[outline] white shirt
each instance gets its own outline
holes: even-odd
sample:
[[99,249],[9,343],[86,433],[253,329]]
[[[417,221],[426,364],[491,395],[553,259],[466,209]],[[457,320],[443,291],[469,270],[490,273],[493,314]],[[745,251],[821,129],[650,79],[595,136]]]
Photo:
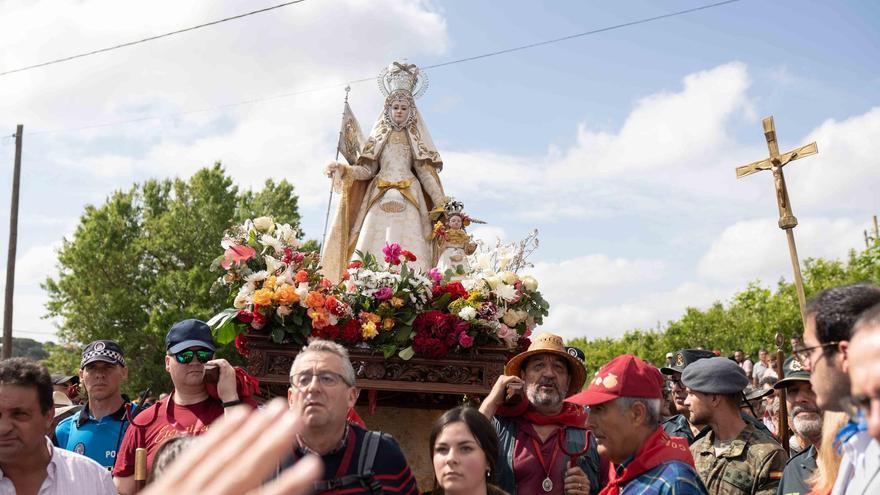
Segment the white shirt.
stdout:
[[880,444],[870,436],[867,431],[861,431],[856,434],[844,444],[844,451],[835,485],[832,491],[832,495],[866,495],[878,493],[876,489],[880,486]]
[[[117,495],[117,491],[109,471],[93,460],[68,450],[54,448],[50,440],[46,438],[50,456],[50,461],[47,467],[47,476],[38,491],[38,495]],[[0,467],[0,495],[15,495],[16,491],[12,481],[5,477]]]

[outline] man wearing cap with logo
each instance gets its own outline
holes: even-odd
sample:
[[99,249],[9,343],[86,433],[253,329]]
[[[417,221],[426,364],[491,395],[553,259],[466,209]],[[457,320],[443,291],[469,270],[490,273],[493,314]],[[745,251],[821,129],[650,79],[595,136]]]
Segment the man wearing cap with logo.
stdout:
[[681,381],[681,374],[688,365],[698,360],[716,356],[711,351],[699,349],[682,349],[675,353],[671,365],[660,368],[660,372],[667,376],[675,403],[677,415],[670,417],[662,423],[662,427],[670,437],[676,436],[685,438],[690,446],[705,426],[689,422],[689,410],[685,403],[687,392]]
[[773,388],[786,390],[786,402],[790,418],[789,423],[799,438],[807,443],[806,447],[790,459],[784,470],[778,493],[782,495],[798,495],[810,493],[811,489],[806,481],[817,468],[816,457],[816,448],[820,444],[822,433],[823,413],[816,404],[816,396],[812,389],[809,372],[805,371],[799,361],[790,356],[783,365],[784,378],[775,384]]
[[117,343],[109,340],[98,340],[87,345],[81,354],[80,371],[80,379],[87,392],[87,401],[83,409],[60,422],[55,430],[55,442],[58,447],[87,456],[108,469],[112,469],[120,445],[128,425],[125,415],[125,405],[131,401],[121,393],[120,389],[128,374],[122,349]]
[[691,445],[696,469],[711,494],[753,494],[770,495],[776,493],[787,458],[785,451],[770,435],[743,420],[739,408],[743,390],[749,382],[745,372],[737,363],[726,358],[715,357],[697,361],[686,367],[682,375],[682,384],[687,388],[688,394],[685,402],[689,407],[691,421],[709,425],[711,431]]
[[[561,337],[545,332],[536,337],[527,351],[514,356],[505,366],[505,374],[499,377],[490,393],[481,404],[480,411],[491,420],[499,436],[500,446],[497,466],[499,487],[511,494],[555,494],[584,495],[597,493],[599,461],[594,441],[586,431],[586,415],[580,405],[565,401],[566,397],[579,392],[586,379],[586,371],[581,361],[567,352]],[[570,468],[570,459],[573,455],[576,466]]]
[[[237,388],[235,371],[225,359],[214,359],[215,345],[210,327],[204,322],[189,318],[173,325],[165,339],[166,349],[165,366],[174,385],[172,394],[137,416],[126,432],[113,471],[114,479],[121,495],[128,495],[134,491],[134,468],[135,452],[137,448],[146,448],[148,469],[160,444],[170,437],[199,435],[207,431],[210,424],[223,415],[224,408],[240,404]],[[220,372],[219,381],[217,385],[219,400],[210,397],[205,386],[205,364],[217,365]]]
[[598,441],[599,453],[610,460],[608,483],[600,495],[634,494],[667,495],[705,494],[706,490],[694,468],[693,459],[684,438],[670,438],[659,424],[663,381],[662,375],[655,367],[632,355],[621,355],[602,367],[584,392],[572,399],[590,407],[589,424]]

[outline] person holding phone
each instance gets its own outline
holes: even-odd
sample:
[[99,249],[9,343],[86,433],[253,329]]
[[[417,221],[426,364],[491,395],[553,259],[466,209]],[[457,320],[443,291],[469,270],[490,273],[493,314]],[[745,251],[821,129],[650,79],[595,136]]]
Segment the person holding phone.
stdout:
[[[545,332],[538,335],[526,351],[514,356],[506,365],[504,374],[499,377],[480,407],[480,412],[492,422],[500,440],[500,451],[497,465],[498,487],[512,494],[590,495],[599,492],[599,459],[595,442],[587,430],[587,416],[582,407],[565,399],[581,390],[586,380],[586,369],[578,358],[568,353],[560,336]],[[582,452],[571,462],[570,452]]]
[[[136,448],[147,448],[147,465],[149,470],[158,446],[166,439],[177,436],[195,436],[206,432],[210,425],[224,414],[224,409],[241,403],[237,389],[235,370],[225,359],[214,359],[215,344],[210,327],[204,322],[194,319],[186,319],[173,325],[165,338],[166,350],[165,365],[174,386],[172,394],[137,416],[126,432],[118,453],[113,471],[114,480],[120,493],[126,495],[134,491],[134,466]],[[217,385],[219,400],[209,396],[205,383],[205,370],[207,364],[220,370]]]

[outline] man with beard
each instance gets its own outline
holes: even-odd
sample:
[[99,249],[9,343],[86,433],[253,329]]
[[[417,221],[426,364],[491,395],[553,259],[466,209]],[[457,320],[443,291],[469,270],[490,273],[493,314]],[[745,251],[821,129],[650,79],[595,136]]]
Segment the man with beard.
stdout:
[[61,448],[70,450],[89,457],[108,469],[112,469],[121,442],[128,425],[125,415],[125,405],[131,401],[120,392],[121,384],[127,379],[128,373],[122,349],[116,342],[108,340],[97,340],[86,346],[81,355],[80,370],[80,379],[87,392],[87,401],[83,409],[60,422],[55,430],[55,442]]
[[[864,448],[864,455],[855,462],[853,475],[848,484],[846,493],[865,494],[873,494],[880,493],[880,358],[880,303],[865,312],[856,323],[848,357],[852,396],[853,403],[860,411],[863,417],[862,426],[868,437],[867,444]],[[838,493],[838,485],[833,489]]]
[[[172,394],[139,415],[126,432],[113,469],[114,480],[120,493],[126,495],[133,493],[135,452],[137,448],[146,448],[148,469],[158,448],[164,440],[177,436],[193,436],[203,434],[213,422],[224,414],[224,408],[240,404],[236,380],[235,371],[225,359],[213,359],[216,348],[210,327],[204,322],[192,318],[174,324],[165,338],[166,347],[165,366],[175,387]],[[219,367],[219,380],[217,384],[218,400],[209,396],[205,383],[205,364],[211,364]]]
[[600,454],[611,462],[608,472],[608,483],[599,495],[630,495],[641,494],[664,495],[702,495],[707,491],[694,468],[693,459],[684,440],[678,437],[670,438],[658,424],[661,392],[663,378],[656,368],[632,355],[621,355],[602,367],[590,383],[586,391],[578,395],[580,402],[590,407],[589,424],[598,442]]
[[[804,346],[795,352],[804,369],[810,372],[812,386],[817,398],[817,406],[822,410],[854,413],[850,393],[852,384],[848,372],[848,354],[854,325],[864,311],[880,302],[880,287],[870,284],[860,283],[831,288],[821,292],[808,302],[806,309],[806,320],[803,341]],[[863,464],[864,457],[870,441],[870,435],[860,429],[857,421],[853,421],[837,435],[844,452],[833,493],[834,495],[847,493],[849,483]]]
[[[506,365],[504,375],[500,376],[480,407],[480,411],[492,421],[499,436],[498,485],[510,494],[554,494],[583,495],[598,493],[599,461],[595,443],[586,430],[587,418],[581,406],[564,399],[580,390],[586,379],[586,370],[579,360],[566,352],[561,336],[543,332],[535,338],[528,350],[513,357]],[[569,457],[561,449],[563,443],[567,452],[583,452],[576,458],[575,467],[569,467]]]
[[661,373],[667,376],[676,408],[678,414],[668,419],[662,423],[662,427],[670,437],[682,437],[686,439],[689,445],[693,443],[696,437],[705,426],[691,423],[688,419],[689,409],[685,404],[687,393],[686,389],[681,382],[681,374],[687,366],[700,359],[710,358],[716,356],[711,351],[699,349],[682,349],[675,353],[671,365],[661,368]]
[[753,425],[744,421],[739,410],[743,390],[749,381],[743,369],[734,362],[725,358],[717,357],[697,361],[686,368],[682,375],[682,383],[687,387],[688,395],[685,401],[690,410],[690,418],[692,422],[709,425],[711,431],[691,445],[696,469],[711,494],[715,495],[752,494],[770,495],[776,493],[787,458],[785,451],[769,434],[759,430]]
[[773,388],[786,390],[786,402],[790,417],[790,424],[797,436],[807,442],[807,447],[792,457],[786,465],[777,494],[782,495],[798,495],[810,493],[810,488],[806,481],[816,469],[816,449],[821,440],[823,415],[816,404],[816,397],[810,384],[810,376],[796,359],[789,357],[784,364],[784,378],[775,384]]

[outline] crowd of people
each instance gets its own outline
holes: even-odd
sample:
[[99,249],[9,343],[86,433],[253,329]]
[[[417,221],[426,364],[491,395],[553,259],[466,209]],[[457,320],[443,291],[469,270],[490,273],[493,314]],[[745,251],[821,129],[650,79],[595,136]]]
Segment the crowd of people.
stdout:
[[[258,407],[242,386],[238,370],[217,357],[211,328],[194,318],[176,323],[167,333],[165,367],[175,388],[150,407],[121,393],[129,373],[122,345],[101,339],[83,348],[78,376],[51,376],[44,365],[22,357],[0,361],[0,494],[164,494],[173,493],[236,494],[328,493],[343,494],[568,494],[572,495],[689,494],[879,494],[880,486],[880,287],[857,283],[825,290],[808,302],[803,339],[793,339],[780,375],[769,352],[761,348],[754,363],[740,350],[729,358],[698,348],[672,351],[660,369],[634,355],[620,355],[588,377],[582,354],[565,347],[561,337],[542,332],[525,351],[513,357],[478,408],[463,405],[442,413],[429,433],[429,456],[433,464],[433,484],[421,492],[406,456],[393,436],[366,428],[354,409],[360,391],[346,348],[330,341],[313,339],[293,360],[286,400],[276,398]],[[71,402],[71,389],[85,388],[83,404]],[[773,414],[785,404],[787,422]],[[205,380],[206,369],[214,370],[216,380]]]

